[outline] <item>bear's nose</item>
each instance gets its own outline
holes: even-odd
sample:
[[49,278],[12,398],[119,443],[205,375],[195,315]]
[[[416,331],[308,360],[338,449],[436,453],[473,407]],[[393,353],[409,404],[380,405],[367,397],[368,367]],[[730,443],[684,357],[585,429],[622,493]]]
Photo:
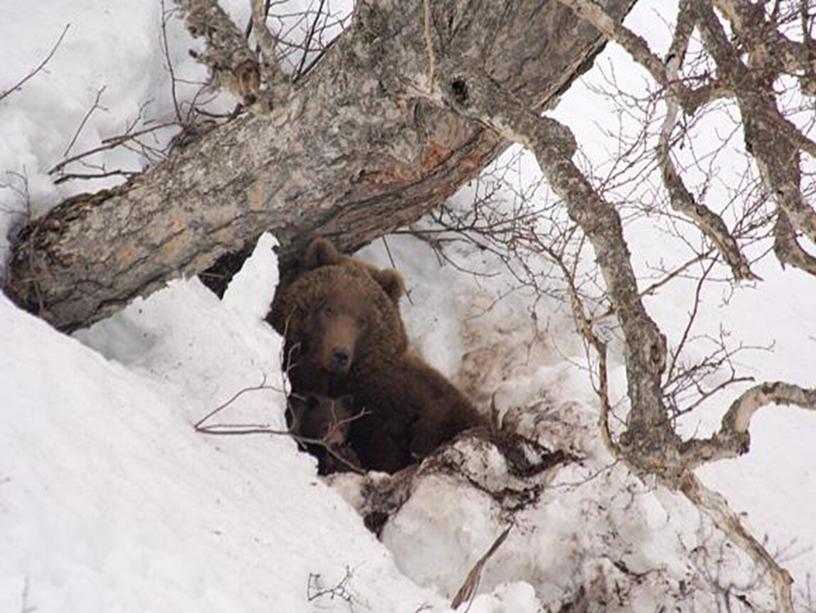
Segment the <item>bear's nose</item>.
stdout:
[[332,350],[331,367],[332,372],[339,372],[345,370],[349,364],[350,360],[350,354],[349,350],[342,348],[335,348]]

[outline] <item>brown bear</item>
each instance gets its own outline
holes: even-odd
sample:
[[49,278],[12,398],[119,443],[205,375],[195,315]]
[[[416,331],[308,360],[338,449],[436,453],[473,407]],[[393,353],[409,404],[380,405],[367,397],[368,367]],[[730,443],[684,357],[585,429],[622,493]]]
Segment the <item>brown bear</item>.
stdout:
[[322,475],[359,469],[361,463],[348,443],[349,428],[355,417],[351,396],[345,396],[337,399],[312,395],[305,397],[293,395],[288,398],[288,404],[286,417],[290,432],[294,435],[300,446],[318,459],[318,474]]
[[463,430],[484,423],[472,405],[445,377],[409,351],[404,326],[395,300],[372,275],[370,267],[357,265],[356,260],[349,258],[304,271],[276,294],[268,320],[285,338],[284,361],[294,394],[335,397],[351,395],[355,412],[363,413],[351,423],[347,439],[364,468],[394,472],[424,457]]

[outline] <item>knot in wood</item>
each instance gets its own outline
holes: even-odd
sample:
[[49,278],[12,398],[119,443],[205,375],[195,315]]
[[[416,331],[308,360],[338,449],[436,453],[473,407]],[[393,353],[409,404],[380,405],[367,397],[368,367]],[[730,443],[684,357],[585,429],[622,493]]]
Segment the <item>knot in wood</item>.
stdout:
[[462,78],[458,78],[451,81],[450,86],[451,97],[457,105],[466,106],[469,100],[469,90],[467,82]]

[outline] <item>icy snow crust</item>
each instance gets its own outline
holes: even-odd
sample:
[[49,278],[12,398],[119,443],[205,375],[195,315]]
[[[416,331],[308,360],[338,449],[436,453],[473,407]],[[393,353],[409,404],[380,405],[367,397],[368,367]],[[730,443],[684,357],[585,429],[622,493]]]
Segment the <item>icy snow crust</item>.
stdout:
[[[284,425],[279,362],[281,339],[262,321],[277,281],[274,238],[266,235],[220,302],[196,280],[180,280],[71,339],[0,299],[0,611],[248,611],[357,611],[386,612],[443,611],[472,566],[511,520],[494,499],[448,475],[422,477],[409,501],[385,528],[380,543],[367,531],[352,506],[359,500],[353,476],[338,480],[333,489],[316,477],[315,462],[284,435],[209,436],[195,432],[192,424],[242,389],[265,383],[270,389],[246,393],[217,416],[222,423]],[[584,353],[562,305],[543,300],[531,319],[531,296],[514,291],[504,268],[484,253],[455,246],[448,254],[462,267],[496,275],[473,277],[440,262],[426,244],[403,235],[388,238],[393,263],[380,241],[360,255],[379,266],[398,266],[410,291],[401,308],[415,349],[486,407],[495,391],[496,409],[524,433],[581,458],[557,471],[537,502],[516,513],[510,536],[485,569],[471,613],[533,613],[570,602],[583,589],[599,611],[718,610],[727,600],[714,586],[728,586],[761,610],[773,610],[772,600],[748,563],[680,497],[634,479],[608,456],[596,433],[597,404],[584,369]],[[11,0],[0,5],[1,92],[41,61],[68,22],[72,25],[46,69],[0,103],[0,174],[0,195],[0,259],[7,257],[6,230],[23,223],[25,180],[34,214],[91,185],[72,181],[55,188],[46,172],[61,159],[100,87],[104,109],[92,114],[71,151],[83,151],[122,131],[149,99],[149,114],[158,120],[172,117],[172,102],[160,45],[160,2],[127,3],[126,8],[98,0],[35,4]],[[793,573],[799,607],[808,610],[804,595],[816,562],[816,528],[810,510],[815,506],[816,418],[787,408],[768,408],[757,415],[749,456],[701,469],[705,482],[723,493]],[[816,300],[813,280],[766,261],[757,272],[766,280],[755,288],[740,288],[728,304],[711,310],[701,326],[714,331],[725,320],[750,344],[776,343],[774,354],[744,354],[741,364],[758,379],[785,379],[812,387]],[[595,72],[567,92],[557,114],[573,128],[589,156],[615,146],[602,141],[591,118],[602,121],[603,108],[585,87]],[[680,281],[646,306],[670,336],[681,332],[690,290]],[[645,223],[626,228],[637,266],[671,255],[661,234]],[[170,20],[168,34],[176,74],[193,82],[205,76],[186,51],[195,46],[180,23]],[[716,426],[726,401],[705,406],[683,425],[685,434],[704,434]],[[630,26],[661,41],[652,10],[666,4],[642,1],[630,17]],[[507,476],[500,455],[474,456],[467,466],[498,483]],[[94,162],[137,170],[145,163],[136,153],[122,150],[102,153]],[[610,45],[601,62],[617,62],[618,77],[636,86],[639,78],[621,51]],[[626,387],[619,353],[613,355],[612,390],[620,397]],[[525,157],[520,171],[525,181],[537,176],[534,161]],[[244,22],[246,4],[231,0],[224,6]],[[180,86],[179,99],[188,101],[197,88]],[[167,143],[171,132],[157,132],[156,144]],[[228,109],[232,101],[218,97],[213,103]],[[466,191],[453,204],[469,206]],[[718,289],[704,300],[719,304]],[[128,23],[114,35],[110,23]]]

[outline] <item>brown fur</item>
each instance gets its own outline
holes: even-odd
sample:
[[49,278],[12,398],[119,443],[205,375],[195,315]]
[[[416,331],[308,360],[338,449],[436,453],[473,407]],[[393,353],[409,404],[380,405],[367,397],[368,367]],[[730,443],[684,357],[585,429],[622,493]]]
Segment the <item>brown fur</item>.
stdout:
[[[347,440],[364,468],[394,472],[424,457],[463,430],[485,424],[474,407],[445,377],[409,351],[404,327],[395,301],[372,276],[366,267],[347,262],[324,264],[317,256],[318,266],[302,273],[276,295],[268,320],[285,336],[285,362],[294,394],[336,397],[347,394],[353,397],[354,411],[365,411],[364,417],[353,420]],[[339,350],[349,359],[341,364],[336,360]],[[311,252],[305,260],[315,259]]]
[[322,445],[299,440],[300,445],[318,460],[318,474],[326,474],[349,471],[360,466],[359,460],[347,442],[350,426],[355,417],[351,396],[334,399],[323,396],[310,396],[303,398],[291,395],[288,400],[287,422],[291,433],[298,437],[320,441]]
[[393,269],[379,269],[368,263],[348,255],[341,254],[328,239],[319,237],[311,241],[307,249],[304,264],[305,270],[311,270],[324,266],[338,265],[355,268],[366,272],[381,286],[394,303],[398,304],[405,290],[404,281],[399,272]]
[[485,426],[486,422],[467,399],[443,375],[419,358],[409,352],[392,361],[382,363],[374,369],[356,374],[348,390],[353,394],[356,407],[364,409],[363,416],[356,420],[349,434],[349,443],[357,453],[362,466],[374,470],[394,472],[425,457],[464,430],[474,427]]
[[[365,271],[355,267],[328,265],[303,273],[294,281],[277,293],[267,320],[284,336],[284,366],[289,376],[294,393],[302,395],[315,394],[336,397],[345,393],[344,385],[355,373],[370,371],[377,363],[389,361],[407,351],[407,339],[402,321],[396,306],[382,288]],[[339,348],[349,354],[348,364],[332,364],[332,353]]]

